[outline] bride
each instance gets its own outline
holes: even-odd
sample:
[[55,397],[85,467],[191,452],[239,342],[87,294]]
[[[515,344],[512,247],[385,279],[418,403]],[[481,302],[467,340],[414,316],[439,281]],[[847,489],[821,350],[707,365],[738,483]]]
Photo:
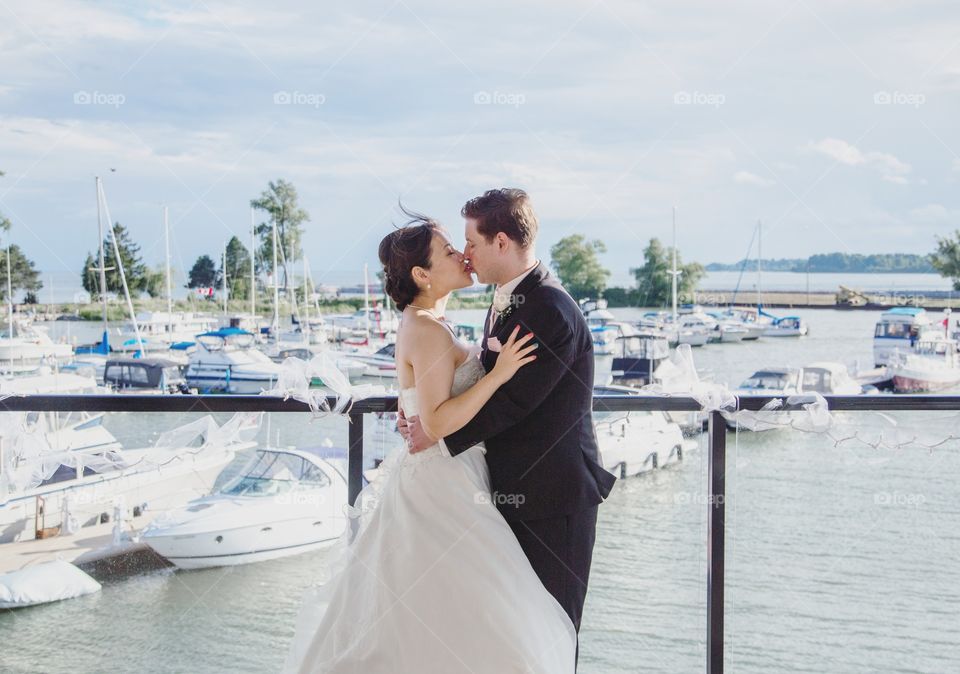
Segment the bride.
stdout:
[[[339,552],[332,579],[306,601],[298,628],[285,670],[314,673],[506,674],[515,673],[558,674],[574,673],[576,634],[571,620],[537,577],[510,528],[493,502],[482,443],[452,458],[437,445],[415,454],[399,450],[381,465],[380,477],[362,492],[354,511],[356,534]],[[469,265],[436,221],[410,213],[414,220],[385,237],[378,248],[387,292],[403,312],[395,349],[401,406],[408,418],[417,414],[433,437],[442,437],[464,426],[503,383],[536,357],[529,335],[516,339],[517,329],[503,346],[495,367],[487,374],[474,351],[459,341],[442,318],[450,291],[472,285]]]

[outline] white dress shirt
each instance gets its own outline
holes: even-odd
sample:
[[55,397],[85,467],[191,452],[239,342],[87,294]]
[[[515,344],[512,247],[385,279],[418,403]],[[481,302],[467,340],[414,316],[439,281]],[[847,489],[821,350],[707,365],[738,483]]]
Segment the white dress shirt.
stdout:
[[[509,306],[511,295],[524,278],[540,264],[539,259],[533,265],[516,277],[506,283],[496,286],[492,303],[493,311],[490,312],[490,319],[487,328],[488,333],[491,329],[500,313]],[[451,455],[443,439],[439,438],[438,443],[442,454],[449,457]]]

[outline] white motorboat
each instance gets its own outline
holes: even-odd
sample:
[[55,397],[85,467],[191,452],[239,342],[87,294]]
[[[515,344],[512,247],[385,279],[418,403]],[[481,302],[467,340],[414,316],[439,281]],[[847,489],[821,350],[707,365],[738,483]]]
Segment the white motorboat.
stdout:
[[[66,444],[65,439],[81,436],[39,434],[22,431],[20,422],[15,419],[3,429],[3,442],[0,446],[0,544],[73,533],[81,528],[110,518],[121,503],[123,519],[143,517],[149,509],[150,514],[178,507],[192,498],[209,492],[217,476],[234,457],[237,451],[256,446],[247,440],[258,430],[260,415],[236,415],[221,427],[207,416],[161,435],[153,447],[122,450],[111,434],[101,429],[113,442],[99,447],[74,448]],[[99,428],[100,420],[98,416],[90,422]]]
[[960,356],[957,352],[957,342],[941,336],[917,342],[912,352],[899,352],[890,356],[886,368],[892,380],[894,390],[899,393],[914,393],[944,391],[960,386]]
[[883,313],[875,326],[873,343],[874,363],[876,367],[887,365],[896,353],[905,354],[913,350],[918,341],[932,338],[943,333],[935,327],[929,315],[925,309],[917,307],[895,307]]
[[845,365],[839,362],[813,362],[802,368],[800,387],[800,393],[818,393],[822,395],[858,395],[868,392],[876,392],[875,386],[865,386],[853,378]]
[[[601,463],[605,469],[618,477],[625,478],[648,472],[682,460],[684,450],[694,444],[685,440],[680,426],[669,419],[663,411],[631,411],[627,412],[597,412],[594,417]],[[640,395],[636,389],[619,386],[604,386],[593,389],[598,399],[605,395]]]
[[786,316],[784,317],[774,317],[771,322],[764,330],[764,336],[777,337],[795,337],[808,335],[809,330],[805,320],[797,316]]
[[400,317],[397,312],[377,306],[375,307],[359,309],[352,314],[327,316],[326,321],[333,332],[333,337],[338,340],[369,334],[385,337],[397,331],[400,323]]
[[196,335],[196,349],[190,354],[185,376],[188,386],[197,388],[201,392],[219,392],[233,394],[259,394],[261,390],[269,390],[276,384],[281,371],[280,366],[255,347],[255,335],[238,328],[222,328],[218,330]]
[[730,307],[725,311],[716,315],[718,319],[724,322],[729,322],[745,329],[748,333],[743,337],[743,341],[751,341],[756,340],[762,337],[767,328],[767,323],[761,320],[756,308],[746,307]]
[[159,554],[181,569],[193,569],[253,563],[302,553],[329,545],[345,531],[346,521],[343,509],[347,501],[346,456],[345,451],[326,447],[312,448],[260,449],[240,473],[212,494],[194,500],[183,507],[153,521],[143,532],[143,540]]
[[33,369],[44,363],[65,362],[73,356],[73,349],[70,344],[53,342],[44,328],[32,324],[26,321],[15,322],[12,334],[9,328],[0,336],[0,369],[8,371],[21,371]]
[[195,336],[200,333],[215,330],[218,325],[218,319],[209,315],[191,312],[148,311],[136,314],[136,328],[131,322],[118,328],[119,344],[113,348],[121,353],[134,353],[140,350],[136,334],[137,328],[145,350],[153,355],[160,351],[166,351],[174,344],[194,341]]

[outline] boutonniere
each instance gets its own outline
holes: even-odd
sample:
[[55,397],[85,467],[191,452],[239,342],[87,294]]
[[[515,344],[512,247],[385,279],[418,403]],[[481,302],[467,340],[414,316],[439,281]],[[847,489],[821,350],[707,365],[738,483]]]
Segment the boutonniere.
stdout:
[[499,315],[500,321],[504,321],[516,310],[517,306],[512,295],[511,295],[510,302]]

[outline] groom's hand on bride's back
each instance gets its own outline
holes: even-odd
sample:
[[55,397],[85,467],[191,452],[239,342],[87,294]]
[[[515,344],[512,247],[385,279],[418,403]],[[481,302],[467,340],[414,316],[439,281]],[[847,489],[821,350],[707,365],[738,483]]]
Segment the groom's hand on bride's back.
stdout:
[[406,434],[403,436],[406,438],[408,450],[412,454],[422,451],[436,444],[437,440],[428,435],[422,425],[418,416],[414,416],[406,420]]

